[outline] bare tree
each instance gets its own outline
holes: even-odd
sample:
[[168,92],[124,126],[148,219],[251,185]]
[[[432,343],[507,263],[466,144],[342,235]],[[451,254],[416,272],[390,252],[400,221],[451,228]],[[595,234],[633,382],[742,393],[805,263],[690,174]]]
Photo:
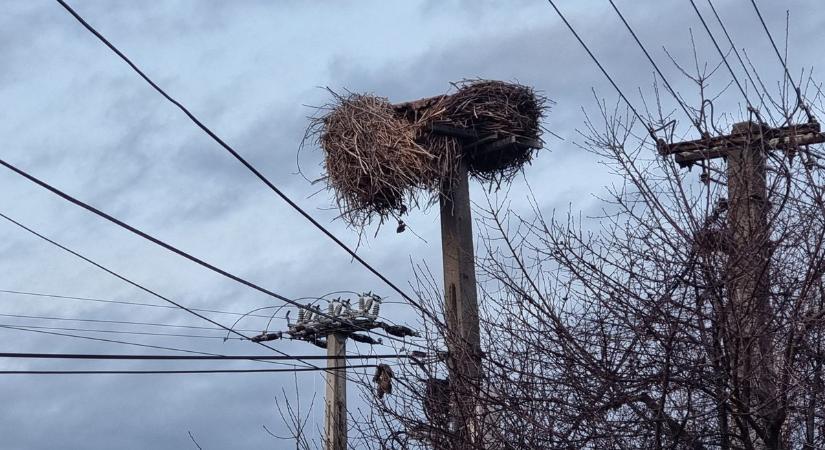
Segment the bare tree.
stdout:
[[[299,393],[299,387],[296,373],[293,378],[294,401],[290,399],[289,395],[283,387],[280,398],[276,398],[276,407],[283,423],[285,424],[288,435],[280,435],[270,431],[264,424],[263,429],[271,436],[282,441],[290,441],[294,443],[296,450],[313,450],[321,447],[312,437],[319,430],[308,430],[309,421],[312,416],[313,408],[315,401],[315,396],[314,394],[308,406],[303,406]],[[307,408],[304,413],[301,408]]]
[[[599,156],[617,179],[606,191],[600,216],[586,218],[572,213],[546,218],[535,200],[530,215],[519,215],[492,197],[479,217],[481,255],[477,263],[483,310],[483,378],[475,404],[477,430],[468,437],[454,433],[449,405],[462,394],[450,388],[460,384],[446,378],[446,367],[455,356],[440,352],[449,336],[444,326],[428,318],[442,313],[439,283],[422,267],[417,271],[429,346],[427,354],[396,371],[394,395],[379,399],[365,391],[374,406],[360,422],[362,445],[369,448],[532,449],[581,448],[604,449],[666,448],[687,449],[825,449],[825,386],[823,382],[825,315],[825,172],[819,148],[795,145],[776,152],[754,137],[751,148],[766,161],[764,202],[728,198],[728,184],[735,182],[723,159],[704,161],[698,171],[687,171],[656,153],[657,145],[621,107],[609,108],[602,100],[597,117],[588,115],[580,146]],[[729,115],[714,116],[707,82],[715,70],[696,64],[696,74],[685,72],[697,85],[701,100],[691,111],[702,136],[716,134],[732,125]],[[774,105],[772,127],[807,121],[802,95],[798,99],[786,83],[775,98],[762,91],[763,104]],[[674,137],[672,122],[657,96],[647,112],[649,128],[664,130],[668,140]],[[764,233],[735,234],[744,216],[765,219]],[[821,111],[819,90],[806,103]],[[752,109],[743,118],[759,123],[764,119]]]

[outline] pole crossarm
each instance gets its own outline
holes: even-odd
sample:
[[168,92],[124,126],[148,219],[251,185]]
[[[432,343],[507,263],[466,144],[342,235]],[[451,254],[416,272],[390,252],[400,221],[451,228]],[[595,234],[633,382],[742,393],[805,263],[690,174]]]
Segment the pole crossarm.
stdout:
[[690,166],[695,163],[704,160],[728,157],[732,152],[747,146],[762,147],[766,150],[785,150],[794,151],[800,146],[821,143],[825,142],[825,133],[821,133],[819,122],[809,123],[776,128],[759,127],[753,128],[749,131],[736,131],[730,134],[704,139],[700,139],[669,144],[660,140],[657,145],[657,150],[661,156],[674,155],[674,161],[682,167]]
[[356,341],[373,345],[383,343],[380,338],[376,339],[358,332],[379,328],[396,337],[417,336],[419,334],[407,327],[398,325],[391,325],[383,322],[366,319],[357,319],[353,320],[340,320],[299,324],[293,324],[286,332],[263,333],[250,339],[255,340],[273,340],[282,338],[285,333],[293,339],[306,341],[326,349],[325,337],[333,332],[343,335]]
[[472,129],[463,128],[437,123],[430,125],[430,132],[437,134],[457,138],[461,141],[462,147],[465,151],[474,149],[474,153],[478,155],[494,152],[501,152],[505,153],[511,149],[515,150],[528,149],[540,149],[544,146],[539,139],[530,138],[513,135],[504,135],[497,133],[491,133],[483,135]]
[[337,300],[331,303],[328,313],[323,315],[318,307],[307,307],[308,313],[300,310],[297,322],[291,323],[286,331],[264,332],[250,339],[255,342],[268,341],[282,339],[286,336],[291,339],[307,341],[321,348],[327,348],[327,336],[333,333],[370,345],[381,344],[382,340],[360,333],[375,329],[382,329],[389,335],[401,338],[420,336],[417,332],[406,326],[391,324],[377,320],[381,298],[372,294],[364,294],[359,298],[357,308],[351,308],[349,300]]
[[414,336],[418,336],[418,333],[407,327],[399,325],[392,325],[379,321],[371,319],[345,319],[341,320],[318,322],[293,324],[286,333],[294,337],[319,334],[320,335],[325,335],[332,331],[340,333],[346,334],[380,328],[384,330],[389,334],[399,337]]

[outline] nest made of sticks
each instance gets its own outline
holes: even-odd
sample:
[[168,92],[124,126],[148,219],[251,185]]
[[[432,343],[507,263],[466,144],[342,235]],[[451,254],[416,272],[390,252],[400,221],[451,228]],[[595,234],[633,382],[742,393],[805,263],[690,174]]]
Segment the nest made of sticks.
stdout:
[[410,207],[417,206],[422,192],[431,192],[444,169],[440,167],[439,157],[419,143],[420,126],[399,116],[386,98],[365,94],[348,93],[344,96],[331,91],[334,102],[320,109],[325,113],[312,119],[306,137],[314,136],[325,154],[324,164],[327,186],[333,190],[342,218],[352,226],[365,227],[376,215],[382,222],[389,217],[400,218]]
[[540,123],[547,101],[527,86],[497,81],[471,80],[454,84],[455,93],[392,106],[386,98],[365,94],[348,93],[341,95],[331,91],[334,101],[320,109],[321,114],[311,119],[306,138],[313,137],[324,152],[324,164],[326,184],[334,193],[342,218],[350,225],[362,228],[377,217],[382,223],[389,217],[398,219],[410,209],[423,202],[429,204],[451,188],[457,164],[463,159],[473,177],[497,183],[510,180],[534,155],[535,149],[515,146],[494,152],[485,152],[467,145],[457,138],[434,133],[430,127],[436,123],[474,131],[480,135],[496,134],[499,138],[514,136],[540,141],[542,128]]
[[[530,87],[518,84],[486,80],[467,80],[453,84],[457,89],[456,93],[445,97],[443,119],[452,126],[472,130],[483,136],[495,133],[500,138],[514,136],[541,142],[542,127],[541,122],[548,105],[548,99],[538,94]],[[534,156],[537,149],[524,146],[511,146],[500,152],[485,152],[482,147],[465,146],[462,156],[467,162],[471,174],[477,178],[499,184],[503,181],[510,181]]]

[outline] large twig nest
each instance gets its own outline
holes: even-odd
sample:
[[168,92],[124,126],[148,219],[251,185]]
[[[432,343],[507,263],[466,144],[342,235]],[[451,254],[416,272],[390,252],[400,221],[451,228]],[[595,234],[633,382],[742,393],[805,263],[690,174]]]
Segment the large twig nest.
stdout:
[[318,143],[325,153],[324,165],[327,184],[334,192],[341,215],[350,225],[365,226],[376,216],[382,221],[389,217],[398,217],[406,212],[408,207],[417,205],[421,191],[430,191],[440,177],[438,157],[416,141],[419,126],[397,115],[393,107],[386,98],[361,94],[339,95],[333,92],[334,102],[321,109],[327,113],[312,120],[308,135],[316,137]]
[[312,119],[307,136],[315,138],[325,154],[324,165],[328,187],[333,190],[341,215],[352,226],[363,227],[376,217],[382,222],[389,217],[399,218],[422,199],[429,203],[450,188],[457,164],[462,157],[467,163],[471,174],[481,180],[499,182],[512,178],[533,156],[534,149],[521,146],[508,147],[497,151],[483,151],[483,147],[469,145],[465,140],[433,132],[431,128],[434,123],[476,132],[480,136],[496,134],[498,138],[513,136],[540,141],[542,116],[546,106],[546,98],[537,95],[530,87],[496,81],[475,80],[455,84],[456,93],[397,105],[391,105],[386,98],[361,94],[340,95],[331,91],[335,101],[320,110],[324,113]]
[[[512,136],[541,141],[541,120],[547,107],[547,99],[539,95],[530,87],[518,84],[484,80],[456,82],[457,92],[445,98],[443,118],[453,126],[472,130],[483,136],[495,133],[500,137]],[[482,147],[467,146],[462,155],[466,160],[472,174],[480,179],[497,182],[508,181],[527,163],[531,161],[536,149],[523,146],[510,146],[499,152],[484,152]]]

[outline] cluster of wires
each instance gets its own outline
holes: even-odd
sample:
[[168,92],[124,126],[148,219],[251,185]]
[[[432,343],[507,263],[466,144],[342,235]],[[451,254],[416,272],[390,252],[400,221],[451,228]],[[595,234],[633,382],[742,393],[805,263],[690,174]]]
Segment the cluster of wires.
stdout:
[[121,374],[143,375],[172,374],[264,373],[305,372],[314,372],[322,370],[357,369],[375,367],[375,364],[364,364],[346,365],[347,360],[392,359],[406,358],[408,356],[393,354],[321,356],[317,355],[287,356],[236,355],[229,356],[223,355],[161,355],[139,354],[93,354],[0,352],[0,359],[55,360],[116,361],[236,361],[240,360],[261,362],[293,360],[301,359],[306,360],[339,360],[339,365],[329,366],[322,369],[317,367],[300,367],[269,369],[171,369],[147,370],[0,370],[0,375],[88,375]]
[[[745,64],[712,0],[706,0],[724,35],[753,89],[759,93],[759,107],[754,106],[747,93],[747,83],[743,86],[728,59],[729,52],[724,51],[718,41],[694,0],[688,0],[731,76],[746,104],[749,112],[760,118],[760,112],[765,111],[773,121],[772,113],[765,103],[765,87],[759,80],[759,87],[753,78],[760,80],[753,67],[750,71]],[[621,21],[656,72],[667,90],[696,129],[704,138],[710,134],[702,122],[703,114],[701,110],[691,110],[669,82],[639,37],[613,0],[607,0]],[[599,60],[557,6],[554,0],[547,0],[554,10],[587,53],[638,120],[645,126],[653,139],[657,141],[656,130],[652,125],[652,120],[646,119],[630,101]],[[804,98],[800,85],[796,83],[791,75],[786,62],[779,50],[771,33],[755,0],[749,0],[778,58],[784,72],[785,80],[790,83],[796,93],[797,107],[805,112],[809,122],[816,121]],[[787,117],[786,122],[791,118]]]
[[[164,91],[128,58],[63,0],[57,0],[77,21],[125,62],[156,91],[182,111],[188,118],[276,194],[320,231],[412,305],[418,304],[384,275],[364,260],[351,248],[345,244],[298,205],[251,164],[203,123],[183,105]],[[254,290],[301,309],[308,309],[305,305],[251,282],[192,255],[112,216],[76,198],[4,160],[0,160],[1,165],[58,196],[190,261]],[[95,299],[82,300],[126,304],[158,308],[173,308],[181,310],[210,323],[217,329],[226,331],[229,336],[223,339],[252,340],[242,332],[250,331],[228,327],[203,314],[229,314],[244,317],[252,317],[264,315],[236,313],[206,309],[189,308],[123,276],[78,252],[67,247],[0,212],[0,217],[41,239],[117,278],[167,303],[163,305]],[[181,333],[161,333],[141,331],[104,330],[73,327],[59,327],[35,325],[0,324],[0,328],[90,339],[107,342],[128,343],[109,339],[69,334],[64,331],[175,337],[210,339],[215,337],[206,335],[188,335]],[[262,342],[254,342],[284,357],[289,357],[315,370],[323,370],[313,364],[305,362],[305,358],[291,356]],[[45,318],[52,320],[72,320],[101,323],[117,323],[119,321],[90,319]],[[363,330],[391,340],[397,340],[406,345],[414,344],[370,330]],[[54,298],[79,300],[82,298],[60,295],[49,295]],[[128,322],[133,325],[160,326],[159,324]],[[185,350],[162,346],[148,346],[177,351]],[[34,318],[35,316],[17,315],[17,318]],[[17,291],[23,295],[35,295]],[[327,315],[321,311],[320,316]]]
[[[233,148],[209,128],[188,109],[162,89],[121,51],[92,26],[63,0],[56,1],[85,28],[113,52],[156,91],[180,110],[200,129],[278,196],[322,233],[409,303],[422,311],[427,311],[412,298],[311,216]],[[196,264],[231,280],[290,305],[323,317],[328,315],[263,287],[182,250],[103,211],[82,201],[0,158],[0,165],[51,192],[57,196]],[[110,269],[34,230],[0,212],[0,217],[45,241],[115,277],[165,302],[165,305],[83,298],[87,301],[130,304],[137,306],[179,309],[211,324],[210,329],[226,331],[231,339],[252,340],[244,333],[252,331],[228,327],[204,314],[208,313],[253,317],[266,315],[249,313],[245,314],[215,310],[191,308],[164,296]],[[0,324],[0,328],[69,336],[68,332],[84,332],[212,339],[216,336],[178,333],[169,333],[32,325]],[[701,114],[690,110],[661,71],[649,52],[613,0],[608,0],[616,13],[684,113],[700,133],[706,134],[701,122]],[[547,0],[617,92],[654,139],[656,131],[622,91],[602,64],[552,0]],[[747,92],[747,84],[742,84],[694,0],[689,0],[750,110],[758,113],[758,109],[752,104]],[[800,87],[795,83],[755,0],[750,0],[755,12],[784,70],[785,75],[795,90],[799,107],[807,113],[809,120],[814,120],[804,100]],[[756,83],[745,65],[712,1],[707,0],[712,12],[753,88],[757,89]],[[282,356],[291,358],[314,370],[324,370],[300,357],[293,357],[262,342],[256,343]],[[93,319],[53,318],[49,320],[73,320],[103,323],[115,323],[119,322]],[[379,334],[384,338],[401,341],[405,346],[416,344],[370,330],[363,331]],[[54,298],[79,300],[79,297],[49,295]],[[158,326],[162,324],[131,322],[131,325]],[[124,342],[85,336],[83,337],[111,342]],[[759,95],[760,106],[765,106],[764,97]],[[17,291],[22,295],[33,294]],[[24,314],[16,318],[27,318]],[[174,349],[157,346],[155,348]]]

